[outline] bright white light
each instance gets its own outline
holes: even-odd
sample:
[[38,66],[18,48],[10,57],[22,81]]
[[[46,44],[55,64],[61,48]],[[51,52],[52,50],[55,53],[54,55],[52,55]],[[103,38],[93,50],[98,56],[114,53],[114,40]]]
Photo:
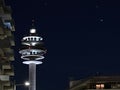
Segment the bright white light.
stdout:
[[32,64],[30,63],[35,64],[42,64],[42,61],[23,61],[23,64]]
[[31,43],[33,47],[34,46],[37,44],[34,42]]
[[36,33],[36,29],[30,29],[30,33]]
[[25,83],[25,86],[29,86],[30,84],[27,80]]

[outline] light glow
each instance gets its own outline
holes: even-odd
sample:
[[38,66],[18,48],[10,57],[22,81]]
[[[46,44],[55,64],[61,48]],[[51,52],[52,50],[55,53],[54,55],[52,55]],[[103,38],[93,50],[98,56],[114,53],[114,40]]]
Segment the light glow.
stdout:
[[26,81],[24,84],[26,85],[24,86],[30,86],[30,82]]
[[35,64],[42,64],[42,61],[23,61],[23,64],[32,64],[30,63]]
[[30,33],[36,33],[36,29],[30,29]]
[[36,45],[36,42],[33,42],[31,43],[33,47],[34,46]]
[[96,84],[96,89],[104,89],[104,84]]

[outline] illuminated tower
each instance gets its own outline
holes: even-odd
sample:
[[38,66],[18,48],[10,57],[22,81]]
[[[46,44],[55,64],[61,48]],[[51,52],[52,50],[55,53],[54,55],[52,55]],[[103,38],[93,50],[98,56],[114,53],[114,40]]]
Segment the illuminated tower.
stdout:
[[29,81],[30,83],[29,90],[36,90],[36,65],[42,64],[42,59],[44,59],[44,56],[42,56],[46,53],[46,49],[44,48],[43,41],[42,43],[43,38],[37,35],[36,30],[35,28],[31,28],[30,31],[30,32],[29,36],[26,36],[22,38],[22,47],[20,51],[19,52],[21,55],[21,59],[23,59],[26,61],[23,61],[23,64],[28,64],[29,66]]

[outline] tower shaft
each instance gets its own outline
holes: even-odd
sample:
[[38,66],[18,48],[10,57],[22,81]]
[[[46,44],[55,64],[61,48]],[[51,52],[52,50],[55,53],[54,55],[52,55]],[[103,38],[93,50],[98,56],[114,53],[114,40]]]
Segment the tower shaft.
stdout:
[[30,85],[29,90],[36,90],[36,64],[34,63],[30,63],[29,66],[29,79]]

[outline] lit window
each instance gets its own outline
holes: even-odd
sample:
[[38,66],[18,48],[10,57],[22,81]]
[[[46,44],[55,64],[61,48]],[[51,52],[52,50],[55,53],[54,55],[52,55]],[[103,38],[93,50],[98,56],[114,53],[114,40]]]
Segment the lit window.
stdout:
[[104,87],[104,84],[101,84],[101,89],[105,88]]
[[9,22],[4,22],[5,28],[7,28],[11,30],[12,28],[11,23]]
[[96,89],[100,89],[100,84],[97,84],[96,87]]
[[104,89],[104,84],[96,84],[96,89]]

